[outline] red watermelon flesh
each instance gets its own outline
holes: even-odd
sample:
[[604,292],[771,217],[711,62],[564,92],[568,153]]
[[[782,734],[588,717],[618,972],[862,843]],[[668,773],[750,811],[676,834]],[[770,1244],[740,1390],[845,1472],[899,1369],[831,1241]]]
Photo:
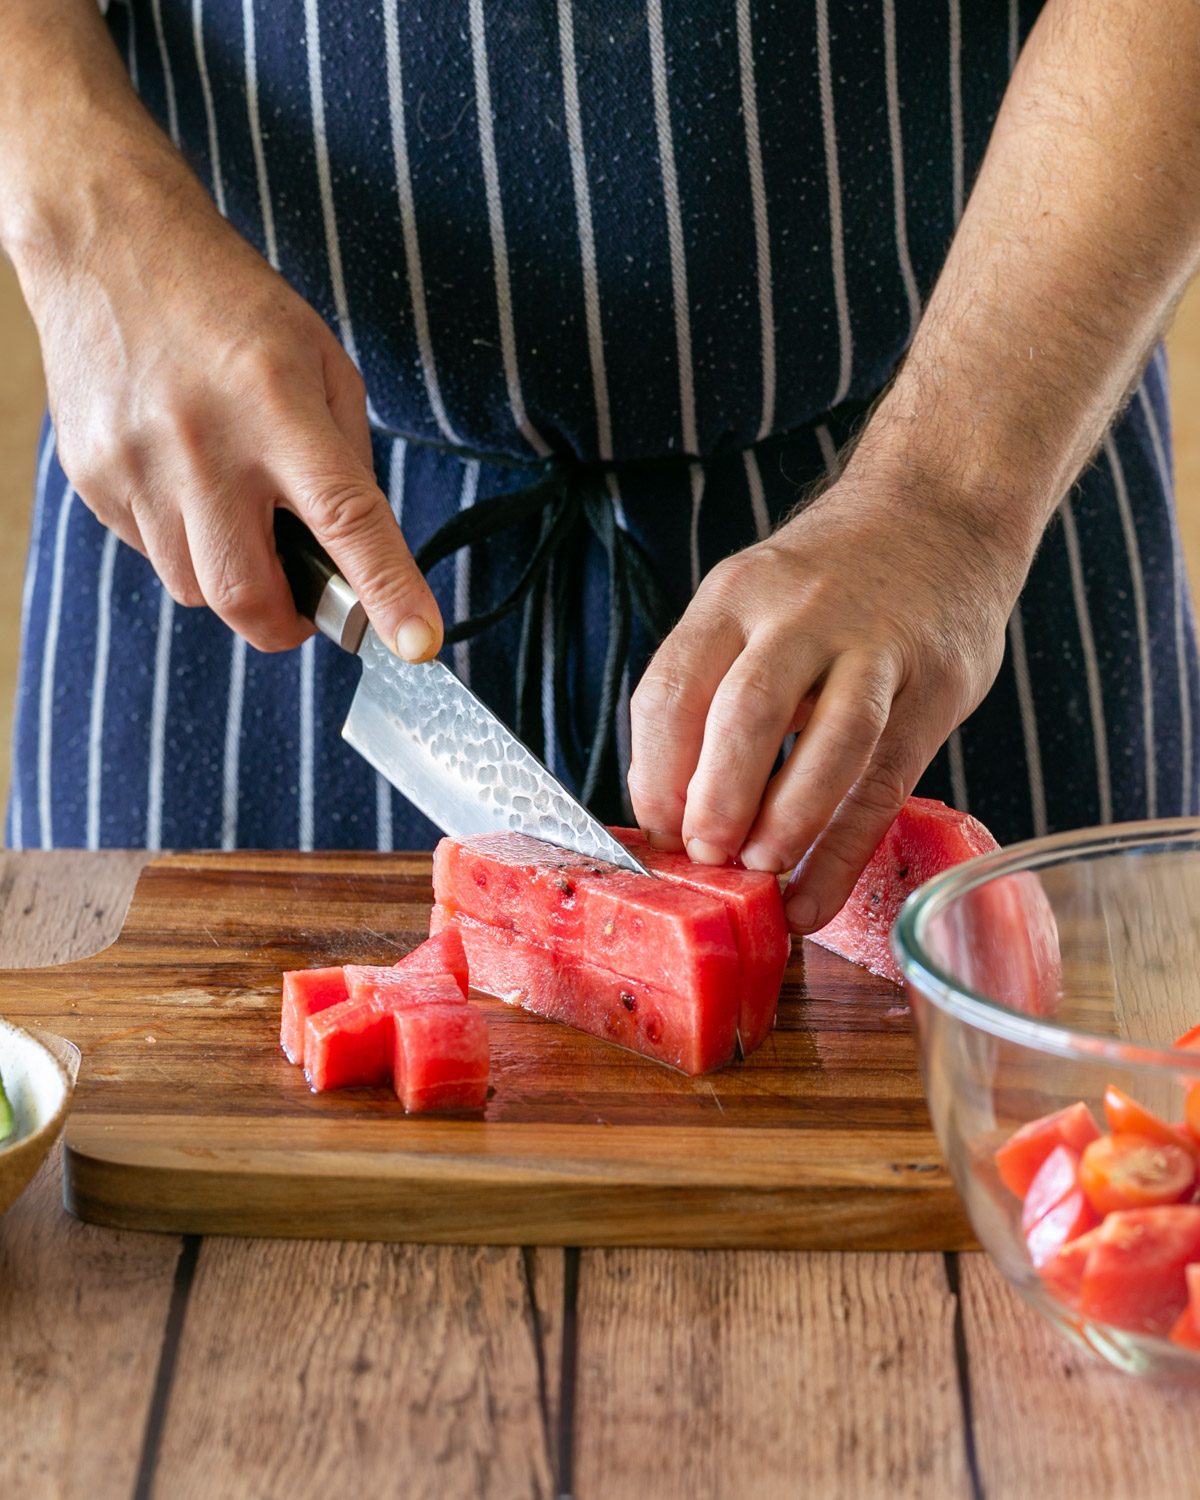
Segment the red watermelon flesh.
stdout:
[[609,829],[651,873],[721,900],[731,923],[738,952],[742,979],[738,1035],[746,1056],[760,1045],[774,1025],[780,986],[790,952],[790,938],[777,878],[768,872],[751,871],[732,866],[707,866],[694,863],[686,854],[654,850],[639,829],[615,828]]
[[349,1086],[377,1086],[389,1080],[394,1062],[395,1012],[435,1004],[467,1007],[458,983],[451,975],[402,976],[395,969],[352,965],[345,968],[351,998],[308,1019],[304,1048],[305,1074],[314,1093]]
[[619,975],[560,950],[545,948],[517,934],[434,905],[430,931],[437,932],[452,924],[460,930],[475,987],[542,1015],[567,1024],[691,1074],[704,1073],[728,1063],[735,1054],[736,1013],[730,1008],[706,1007],[702,995],[673,992],[634,978]]
[[[1023,1010],[1046,1014],[1054,1008],[1061,973],[1057,929],[1049,903],[1034,875],[1025,874],[994,880],[952,904],[929,939],[937,957],[957,979],[991,997]],[[913,889],[949,867],[999,847],[987,829],[975,819],[932,799],[910,797],[867,865],[842,910],[812,940],[894,982],[904,982],[889,945],[890,932],[901,907]]]
[[439,975],[451,975],[459,985],[463,998],[467,997],[469,985],[468,965],[460,936],[454,929],[447,929],[436,937],[423,942],[395,964],[394,968],[409,973],[425,973]]
[[740,984],[738,957],[730,922],[723,903],[713,897],[616,868],[519,834],[487,834],[460,842],[444,838],[435,849],[433,883],[436,901],[447,908],[613,973],[700,997],[702,1005],[724,1011],[737,1009]]
[[486,1103],[489,1072],[489,1051],[487,1027],[481,1010],[468,1004],[449,1005],[435,1003],[397,1011],[394,1015],[395,1037],[393,1084],[407,1112],[423,1112],[480,1109]]
[[281,1046],[290,1063],[303,1064],[305,1024],[309,1016],[347,1000],[348,992],[342,967],[327,968],[284,972],[282,981]]

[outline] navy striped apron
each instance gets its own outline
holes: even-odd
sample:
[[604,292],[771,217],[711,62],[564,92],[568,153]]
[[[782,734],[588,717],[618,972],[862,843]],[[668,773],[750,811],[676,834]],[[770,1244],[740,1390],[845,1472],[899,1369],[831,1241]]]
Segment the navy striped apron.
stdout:
[[[551,471],[587,475],[586,517],[554,553],[530,603],[446,651],[451,664],[573,783],[585,773],[597,721],[613,720],[613,746],[593,765],[593,802],[606,817],[622,817],[630,693],[660,633],[610,566],[614,534],[679,614],[709,567],[768,532],[827,470],[902,356],[947,248],[1021,42],[1039,7],[1030,0],[953,0],[918,6],[880,0],[479,0],[112,0],[106,18],[141,96],[237,227],[325,317],[366,376],[378,477],[415,550],[458,514],[527,492]],[[25,596],[8,838],[11,847],[427,847],[435,830],[339,740],[358,666],[323,639],[276,657],[250,649],[207,611],[176,608],[146,562],[98,524],[65,480],[49,426],[43,431]],[[1048,529],[1009,631],[1004,667],[987,699],[938,754],[920,789],[978,814],[1004,841],[1084,823],[1196,811],[1197,664],[1191,607],[1172,504],[1165,360],[1159,350],[1129,406]],[[545,535],[546,517],[526,507],[521,518],[433,565],[429,578],[449,622],[481,614],[513,590]],[[614,609],[630,628],[610,661]]]

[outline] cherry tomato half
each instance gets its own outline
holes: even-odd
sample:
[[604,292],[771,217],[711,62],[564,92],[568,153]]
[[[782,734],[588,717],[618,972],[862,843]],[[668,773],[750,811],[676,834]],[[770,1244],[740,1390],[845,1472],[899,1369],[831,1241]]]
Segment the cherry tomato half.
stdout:
[[1179,1146],[1193,1155],[1198,1148],[1184,1127],[1171,1124],[1146,1108],[1116,1086],[1109,1085],[1104,1095],[1104,1110],[1107,1121],[1114,1134],[1137,1134],[1165,1144]]
[[1091,1204],[1102,1215],[1117,1211],[1175,1204],[1190,1194],[1195,1183],[1196,1163],[1191,1153],[1180,1146],[1161,1142],[1151,1137],[1134,1134],[1116,1134],[1100,1137],[1087,1146],[1080,1160],[1080,1183]]
[[1024,1125],[995,1153],[995,1164],[1001,1180],[1010,1191],[1023,1200],[1040,1167],[1055,1148],[1064,1145],[1079,1153],[1101,1133],[1087,1104],[1080,1102]]

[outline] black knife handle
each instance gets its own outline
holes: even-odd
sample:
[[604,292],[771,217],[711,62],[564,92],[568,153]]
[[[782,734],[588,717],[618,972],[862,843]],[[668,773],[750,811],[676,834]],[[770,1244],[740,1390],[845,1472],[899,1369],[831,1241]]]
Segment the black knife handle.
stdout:
[[357,652],[367,625],[366,613],[350,586],[338,571],[336,565],[301,520],[290,511],[277,507],[274,513],[274,530],[276,547],[297,611],[312,621],[323,634],[347,651]]

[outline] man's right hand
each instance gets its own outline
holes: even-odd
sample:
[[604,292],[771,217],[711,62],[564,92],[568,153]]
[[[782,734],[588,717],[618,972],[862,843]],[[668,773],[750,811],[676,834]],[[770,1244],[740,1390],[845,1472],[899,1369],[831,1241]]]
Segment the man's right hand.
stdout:
[[[427,659],[441,647],[440,611],[374,478],[364,388],[359,372],[321,318],[228,224],[132,94],[108,37],[74,0],[56,0],[59,49],[64,30],[78,32],[79,65],[90,70],[95,142],[91,160],[70,137],[84,103],[67,107],[71,118],[30,142],[13,112],[0,106],[0,154],[10,142],[23,172],[4,187],[29,194],[5,239],[38,328],[60,461],[78,494],[103,523],[148,557],[171,596],[182,605],[206,605],[261,650],[296,646],[313,628],[297,614],[273,545],[275,506],[290,508],[308,525],[355,590],[381,637],[409,660]],[[22,44],[35,52],[42,39],[24,11]],[[53,199],[40,213],[44,183],[53,179]]]

